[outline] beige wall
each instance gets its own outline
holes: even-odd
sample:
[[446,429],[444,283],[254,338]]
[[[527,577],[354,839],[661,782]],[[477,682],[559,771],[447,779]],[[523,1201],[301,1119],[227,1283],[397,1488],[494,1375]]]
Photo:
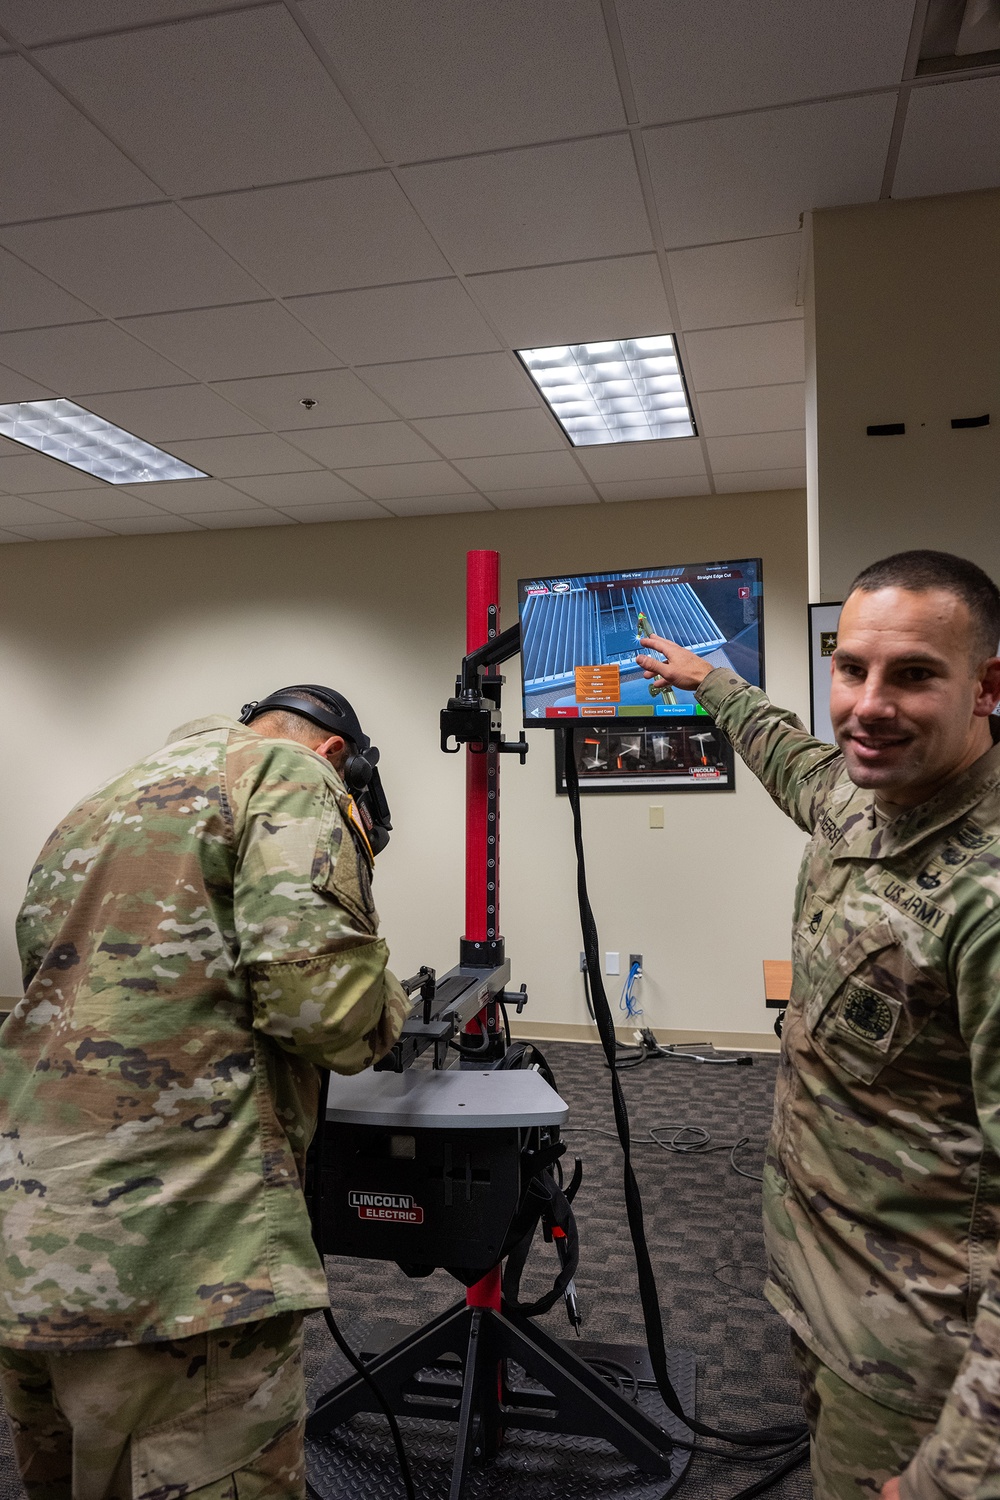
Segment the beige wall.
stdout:
[[[515,620],[517,576],[761,554],[764,560],[768,684],[776,700],[807,712],[805,504],[802,492],[782,493],[209,533],[10,545],[0,549],[0,672],[3,681],[4,849],[0,886],[0,992],[14,993],[19,982],[10,931],[32,858],[58,816],[98,781],[165,739],[172,727],[206,712],[229,711],[289,681],[320,681],[346,691],[383,754],[383,772],[397,830],[377,870],[376,894],[397,972],[410,973],[423,961],[444,969],[454,964],[463,921],[463,762],[438,751],[438,713],[452,687],[464,644],[464,554],[469,547],[497,547],[502,555],[505,624]],[[650,1024],[702,1033],[756,1033],[773,1043],[762,996],[761,959],[787,956],[790,906],[802,839],[742,767],[734,795],[620,795],[589,799],[584,811],[592,894],[604,948],[644,952],[647,975],[641,997]],[[555,793],[550,733],[536,731],[525,769],[512,759],[503,763],[502,920],[515,983],[528,982],[532,1014],[540,1023],[584,1023],[569,808]],[[511,666],[505,703],[507,733],[513,737],[520,721],[516,664]],[[648,829],[649,801],[666,806],[666,829]]]
[[[820,211],[813,216],[810,320],[814,320],[816,403],[809,415],[815,443],[822,599],[840,599],[858,569],[879,556],[913,547],[934,547],[969,556],[1000,578],[1000,530],[996,522],[1000,475],[1000,192],[992,191]],[[866,425],[901,421],[907,426],[903,437],[867,437]],[[950,419],[992,413],[989,428],[952,431]]]

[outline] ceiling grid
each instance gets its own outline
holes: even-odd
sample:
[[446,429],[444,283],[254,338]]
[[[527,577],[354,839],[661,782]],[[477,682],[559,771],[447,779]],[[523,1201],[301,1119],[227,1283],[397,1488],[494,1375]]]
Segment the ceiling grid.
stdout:
[[[0,541],[339,520],[801,487],[804,483],[804,361],[797,289],[802,213],[843,202],[1000,184],[994,137],[1000,69],[916,75],[925,0],[770,1],[765,15],[739,0],[676,0],[668,15],[660,0],[508,0],[471,9],[458,0],[121,0],[0,0],[0,117],[9,145],[0,178],[0,404],[64,396],[211,475],[208,479],[116,487],[6,442],[0,449]],[[534,388],[514,350],[670,334],[682,359],[698,436],[574,448]]]

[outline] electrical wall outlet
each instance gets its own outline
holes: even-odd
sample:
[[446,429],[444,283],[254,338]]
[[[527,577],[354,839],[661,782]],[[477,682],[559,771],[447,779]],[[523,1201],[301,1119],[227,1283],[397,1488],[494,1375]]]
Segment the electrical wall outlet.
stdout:
[[616,976],[620,974],[620,954],[617,952],[605,952],[605,971],[608,976]]
[[643,958],[641,953],[631,953],[629,956],[629,968],[638,967],[638,977],[642,977],[642,968]]

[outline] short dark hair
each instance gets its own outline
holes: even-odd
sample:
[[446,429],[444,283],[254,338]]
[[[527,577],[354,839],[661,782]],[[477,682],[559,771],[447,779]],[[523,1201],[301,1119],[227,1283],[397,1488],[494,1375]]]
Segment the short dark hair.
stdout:
[[849,591],[875,592],[888,587],[897,587],[919,593],[939,589],[952,593],[965,603],[970,613],[974,632],[974,653],[977,660],[996,655],[1000,634],[1000,589],[984,571],[971,561],[943,551],[919,549],[898,553],[869,565],[854,580]]

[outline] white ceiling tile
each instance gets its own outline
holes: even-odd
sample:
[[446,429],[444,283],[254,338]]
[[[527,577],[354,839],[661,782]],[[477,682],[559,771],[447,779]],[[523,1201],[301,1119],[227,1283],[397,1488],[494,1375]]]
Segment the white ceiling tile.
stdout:
[[260,286],[174,204],[156,204],[93,215],[78,216],[6,228],[0,234],[6,247],[105,314],[113,317],[248,300],[263,295]]
[[4,291],[0,304],[0,330],[29,328],[95,319],[95,311],[4,250],[0,249],[0,283]]
[[803,210],[878,200],[896,101],[896,94],[882,94],[648,130],[643,134],[666,246],[694,245],[797,231]]
[[379,165],[379,157],[308,41],[283,6],[269,6],[49,48],[44,55],[45,66],[114,138],[127,142],[131,153],[170,194],[206,193],[362,169]]
[[211,235],[279,297],[444,276],[452,270],[390,173],[384,171],[199,199],[186,206]]
[[[339,369],[216,383],[214,390],[270,427],[283,431],[392,420],[395,413],[352,372]],[[303,400],[312,400],[315,404],[310,410],[302,405]]]
[[897,84],[901,76],[913,13],[913,0],[827,0],[822,4],[803,5],[800,0],[768,0],[767,5],[747,5],[745,0],[674,0],[666,10],[662,0],[617,0],[617,12],[640,116],[644,122],[707,116]]
[[83,521],[65,519],[57,522],[10,527],[17,534],[27,539],[41,541],[105,537],[110,534],[108,530]]
[[462,272],[487,271],[603,256],[613,256],[652,249],[650,230],[629,140],[624,134],[605,138],[543,146],[407,168],[400,174],[407,190],[441,244]]
[[53,523],[61,518],[59,513],[33,500],[11,495],[0,495],[0,526],[19,525],[38,523]]
[[64,0],[0,0],[0,19],[23,43],[32,44],[85,35],[89,33],[171,20],[205,10],[216,11],[243,4],[245,0],[74,0],[71,6]]
[[707,477],[691,476],[671,479],[615,481],[601,484],[599,488],[601,496],[605,501],[614,502],[640,501],[705,495],[711,491]]
[[312,370],[326,370],[340,361],[275,300],[136,318],[123,324],[136,336],[202,380],[217,381]]
[[799,467],[805,464],[805,431],[787,431],[712,438],[706,440],[713,474],[732,473],[746,471]]
[[108,518],[156,517],[162,514],[155,506],[118,486],[107,485],[97,489],[66,490],[54,493],[41,493],[36,496],[38,503],[63,516],[104,524]]
[[86,393],[171,385],[184,382],[185,373],[111,323],[96,322],[51,328],[0,333],[0,360],[62,396],[75,396]]
[[518,410],[417,420],[413,424],[446,458],[456,458],[565,449],[567,440],[553,418],[540,408],[527,408]]
[[476,275],[468,283],[508,342],[518,348],[626,337],[671,331],[672,323],[656,256],[651,254]]
[[282,505],[283,512],[293,519],[303,524],[311,524],[335,521],[387,519],[389,514],[385,508],[370,500],[358,498],[356,501],[333,504],[303,505]]
[[794,234],[674,251],[667,256],[684,329],[714,328],[803,317],[796,304],[801,234]]
[[392,160],[452,155],[618,128],[625,122],[599,0],[505,0],[502,5],[469,5],[460,0],[383,0],[378,4],[357,4],[355,0],[305,0],[301,7],[332,58],[376,139]]
[[704,475],[705,470],[700,441],[696,438],[676,438],[666,440],[598,445],[576,449],[576,454],[584,468],[601,487],[607,482]]
[[218,480],[205,479],[201,480],[186,480],[125,487],[142,498],[148,491],[156,505],[171,513],[200,516],[201,512],[214,512],[225,509],[245,509],[255,503],[248,495]]
[[383,504],[397,517],[452,513],[464,513],[494,509],[487,500],[475,493],[451,495],[434,495],[387,499]]
[[490,351],[500,348],[499,342],[459,281],[453,278],[290,299],[290,308],[348,364],[365,364]]
[[599,497],[585,482],[573,485],[486,491],[487,497],[496,508],[502,510],[598,503]]
[[362,467],[345,470],[343,477],[365,494],[376,500],[386,500],[436,494],[469,494],[473,487],[448,464],[442,461]]
[[394,421],[332,427],[313,431],[294,433],[295,441],[302,449],[327,467],[339,469],[380,464],[396,464],[433,460],[436,456],[429,444],[403,422]]
[[199,524],[210,529],[240,529],[254,527],[289,525],[296,524],[293,518],[283,513],[260,507],[255,509],[231,510],[216,512],[199,512],[197,517]]
[[467,459],[456,462],[456,466],[474,485],[484,490],[501,490],[568,485],[580,482],[580,471],[570,451],[554,451]]
[[291,510],[299,506],[320,505],[360,501],[359,492],[339,477],[326,471],[310,472],[269,476],[257,478],[241,477],[235,487],[263,503],[284,510]]
[[[405,417],[424,417],[481,412],[538,406],[540,402],[536,388],[522,367],[507,354],[483,354],[451,358],[364,367],[364,379]],[[0,358],[4,352],[0,340]]]
[[294,472],[318,468],[317,464],[296,448],[272,433],[246,436],[223,437],[170,443],[170,451],[188,463],[202,470],[211,477],[223,478]]
[[261,432],[259,424],[203,385],[189,384],[178,386],[138,391],[107,393],[90,397],[89,407],[107,420],[152,443]]
[[901,148],[892,187],[894,198],[950,193],[1000,186],[1000,78],[995,77],[916,88],[910,93]]
[[801,319],[787,321],[690,332],[685,338],[687,376],[696,391],[730,390],[740,387],[801,381],[805,379],[804,327]]
[[715,474],[715,488],[718,493],[728,493],[755,492],[806,487],[806,471],[804,465],[795,467]]
[[800,428],[805,424],[805,386],[800,383],[750,387],[734,390],[702,393],[699,400],[703,436],[710,437],[749,433],[781,431]]
[[197,531],[204,529],[193,521],[177,516],[162,513],[154,516],[111,518],[102,523],[107,530],[117,535],[137,535],[156,534],[186,531]]
[[8,403],[49,398],[59,393],[50,387],[43,386],[29,379],[19,372],[0,365],[0,403]]
[[9,494],[29,494],[101,487],[101,481],[78,469],[43,455],[24,450],[24,456],[0,458],[0,491]]
[[0,218],[7,222],[57,214],[73,213],[159,199],[163,193],[22,57],[13,55],[0,58],[0,125],[4,146],[0,161]]

